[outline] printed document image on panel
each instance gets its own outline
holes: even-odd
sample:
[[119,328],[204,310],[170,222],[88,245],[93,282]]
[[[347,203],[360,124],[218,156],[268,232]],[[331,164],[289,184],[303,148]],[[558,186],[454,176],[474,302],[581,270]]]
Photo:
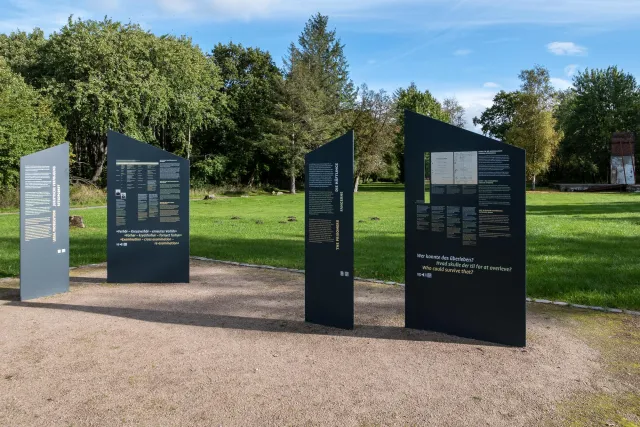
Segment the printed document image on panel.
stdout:
[[454,184],[454,152],[431,152],[431,185],[447,185]]
[[454,184],[478,185],[478,170],[477,151],[463,151],[454,153]]

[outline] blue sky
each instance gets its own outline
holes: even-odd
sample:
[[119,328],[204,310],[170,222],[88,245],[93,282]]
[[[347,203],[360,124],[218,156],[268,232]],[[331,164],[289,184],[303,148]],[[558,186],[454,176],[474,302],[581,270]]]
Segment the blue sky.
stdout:
[[472,118],[490,105],[494,94],[500,89],[513,90],[519,86],[517,76],[520,70],[539,64],[548,67],[557,88],[567,88],[576,70],[616,65],[640,79],[640,0],[305,0],[60,0],[0,0],[0,32],[31,29],[37,25],[48,33],[60,28],[70,14],[87,19],[100,19],[106,15],[118,20],[137,22],[154,33],[188,34],[207,52],[217,43],[231,40],[270,51],[279,65],[290,42],[296,40],[309,16],[318,11],[330,16],[330,24],[344,43],[352,78],[356,84],[366,82],[371,88],[391,91],[415,81],[421,90],[428,89],[439,99],[455,96],[466,109],[469,126]]

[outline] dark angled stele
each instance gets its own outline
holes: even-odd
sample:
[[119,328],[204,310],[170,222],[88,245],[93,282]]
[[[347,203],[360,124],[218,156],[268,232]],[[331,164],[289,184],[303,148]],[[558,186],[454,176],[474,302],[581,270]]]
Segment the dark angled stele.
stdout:
[[353,183],[354,161],[354,137],[352,131],[307,154],[305,160],[305,320],[312,323],[348,329],[352,329],[354,325],[354,293],[353,270],[354,259],[353,240]]
[[465,337],[516,346],[524,346],[526,329],[525,194],[525,154],[523,150],[406,110],[405,115],[405,321],[408,328],[432,330]]
[[25,300],[46,296],[69,291],[69,144],[65,143],[57,146],[22,157],[20,165],[20,299]]
[[108,135],[107,206],[107,281],[111,283],[189,283],[189,162],[185,159],[115,132],[110,131]]

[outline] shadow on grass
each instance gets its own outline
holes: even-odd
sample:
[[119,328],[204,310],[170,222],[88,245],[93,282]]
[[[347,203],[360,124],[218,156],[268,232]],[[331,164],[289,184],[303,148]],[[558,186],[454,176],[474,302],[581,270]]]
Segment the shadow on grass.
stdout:
[[299,320],[272,319],[226,315],[195,313],[176,311],[153,310],[137,308],[109,307],[32,302],[10,302],[11,306],[30,308],[74,311],[160,323],[254,331],[336,336],[411,341],[440,342],[473,345],[483,344],[496,346],[500,345],[433,332],[415,330],[394,326],[358,325],[352,330],[343,330],[309,323]]
[[404,185],[400,183],[401,184],[391,183],[372,183],[368,184],[363,184],[359,185],[358,190],[360,192],[404,192]]
[[[102,238],[95,236],[72,236],[70,239],[70,247],[69,251],[70,261],[70,266],[77,266],[103,262],[106,260],[106,237]],[[20,275],[20,242],[19,237],[0,237],[0,277],[13,277]]]
[[634,198],[639,202],[621,202],[605,203],[583,204],[548,205],[531,205],[527,206],[527,215],[597,215],[608,214],[631,213],[636,213],[640,212],[640,197]]
[[640,309],[640,264],[637,257],[640,252],[640,240],[635,236],[619,236],[615,237],[597,236],[587,233],[558,238],[543,236],[528,236],[527,262],[528,294],[530,295],[591,305],[633,309]]
[[[593,233],[572,233],[556,236],[529,234],[527,238],[527,292],[530,297],[560,300],[583,304],[640,310],[640,264],[637,259],[640,252],[640,239],[636,236],[608,237],[605,230],[599,230]],[[263,239],[246,238],[241,235],[233,238],[191,234],[191,254],[215,259],[304,269],[304,238],[296,234],[287,239],[267,236]],[[356,276],[404,282],[404,237],[401,232],[389,233],[370,231],[357,231],[355,237],[355,272]],[[106,239],[100,236],[72,236],[70,254],[72,266],[106,261]],[[555,214],[559,215],[625,212],[635,209],[640,213],[640,203],[614,203],[606,205],[529,206],[529,213],[534,215]],[[19,238],[5,237],[0,239],[0,248],[6,248],[0,267],[0,276],[15,276],[19,274]],[[638,221],[633,216],[628,221]]]

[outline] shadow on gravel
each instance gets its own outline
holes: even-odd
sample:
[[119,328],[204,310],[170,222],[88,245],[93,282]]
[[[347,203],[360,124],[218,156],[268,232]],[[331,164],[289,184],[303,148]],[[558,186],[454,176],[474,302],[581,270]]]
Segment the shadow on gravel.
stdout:
[[20,289],[18,288],[12,288],[0,287],[0,300],[7,301],[19,301],[20,299]]
[[397,326],[363,325],[356,325],[354,330],[344,330],[317,325],[297,320],[273,319],[223,315],[141,309],[137,308],[91,306],[64,304],[16,301],[8,304],[18,307],[75,311],[119,317],[159,323],[256,331],[338,336],[409,341],[420,341],[454,343],[459,344],[500,346],[500,345],[446,335],[434,332],[409,329]]
[[70,283],[74,283],[87,284],[87,283],[100,284],[106,283],[108,281],[104,278],[88,277],[75,276],[71,276],[69,279]]

